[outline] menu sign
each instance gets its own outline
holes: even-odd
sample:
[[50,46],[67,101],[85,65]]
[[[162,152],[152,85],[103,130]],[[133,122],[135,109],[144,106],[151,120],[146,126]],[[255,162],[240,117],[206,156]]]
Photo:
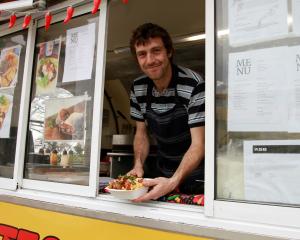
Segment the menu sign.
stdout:
[[95,23],[91,23],[80,27],[74,28],[67,30],[66,42],[65,59],[64,69],[63,82],[70,82],[83,80],[87,80],[91,79],[93,66],[95,46],[95,33],[96,27]]
[[286,68],[285,70],[286,54],[288,51],[288,47],[278,47],[274,48],[263,49],[229,54],[228,73],[228,131],[238,131],[243,132],[254,131],[268,131],[272,132],[281,131],[287,131],[287,126],[288,110],[287,91],[285,82],[286,80]]
[[293,25],[293,33],[297,35],[300,35],[300,0],[293,0],[292,3],[292,9]]
[[245,200],[272,202],[292,204],[300,204],[300,183],[299,178],[300,164],[299,160],[300,154],[300,140],[261,140],[259,141],[244,141],[244,176],[245,196]]
[[229,36],[230,46],[236,46],[255,43],[268,40],[279,38],[288,34],[287,13],[288,13],[287,2],[286,0],[263,0],[265,1],[257,0],[229,0],[228,3],[229,32],[230,32]]

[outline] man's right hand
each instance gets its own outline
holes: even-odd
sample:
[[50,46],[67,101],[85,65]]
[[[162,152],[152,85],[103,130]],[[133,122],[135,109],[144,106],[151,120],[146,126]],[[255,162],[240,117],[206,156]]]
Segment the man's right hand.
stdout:
[[143,177],[144,173],[144,171],[142,167],[134,167],[132,170],[127,173],[127,175],[134,175],[138,177]]

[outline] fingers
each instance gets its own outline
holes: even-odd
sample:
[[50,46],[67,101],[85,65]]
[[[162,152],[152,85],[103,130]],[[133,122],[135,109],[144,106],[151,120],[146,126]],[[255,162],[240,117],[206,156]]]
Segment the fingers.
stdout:
[[151,200],[155,200],[158,199],[161,195],[162,197],[161,186],[159,185],[161,178],[156,178],[154,179],[144,180],[143,183],[144,186],[149,187],[153,187],[149,192],[142,196],[138,198],[133,200],[133,202],[137,202],[135,203],[142,202]]
[[143,169],[133,169],[126,174],[127,175],[131,175],[136,176],[140,178],[143,177],[144,172]]
[[145,180],[144,178],[143,183],[143,185],[146,187],[151,187],[157,185],[158,183],[157,179],[151,179]]
[[129,171],[126,175],[130,175],[140,177],[144,176],[143,175],[141,172],[134,170]]
[[136,199],[132,200],[132,201],[136,203],[143,202],[151,200],[155,200],[160,197],[157,190],[156,191],[154,187],[151,191],[144,195]]

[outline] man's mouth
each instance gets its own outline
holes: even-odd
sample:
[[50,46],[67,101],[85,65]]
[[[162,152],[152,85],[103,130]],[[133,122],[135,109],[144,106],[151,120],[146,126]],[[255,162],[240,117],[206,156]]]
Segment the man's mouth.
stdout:
[[154,70],[160,67],[160,65],[156,65],[154,66],[148,66],[147,69],[150,70]]

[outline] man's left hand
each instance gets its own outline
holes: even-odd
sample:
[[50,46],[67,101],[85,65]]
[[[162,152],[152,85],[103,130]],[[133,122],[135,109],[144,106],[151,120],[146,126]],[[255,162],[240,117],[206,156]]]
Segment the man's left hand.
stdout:
[[158,177],[158,178],[146,180],[143,181],[143,185],[147,187],[152,187],[152,189],[146,194],[138,198],[133,200],[133,202],[142,202],[151,200],[155,200],[162,196],[163,196],[169,193],[174,190],[177,186],[177,184],[172,178]]

